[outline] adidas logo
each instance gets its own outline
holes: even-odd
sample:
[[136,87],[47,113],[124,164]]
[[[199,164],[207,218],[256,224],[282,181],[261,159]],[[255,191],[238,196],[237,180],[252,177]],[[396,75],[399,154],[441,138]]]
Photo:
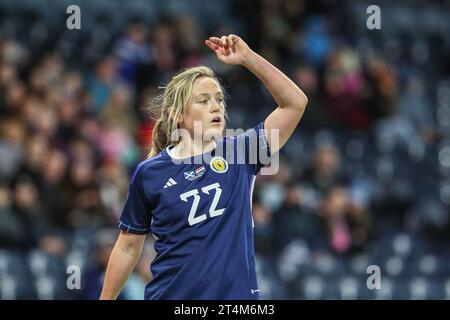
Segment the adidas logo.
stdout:
[[163,188],[167,188],[177,184],[177,183],[174,179],[170,178],[166,183]]

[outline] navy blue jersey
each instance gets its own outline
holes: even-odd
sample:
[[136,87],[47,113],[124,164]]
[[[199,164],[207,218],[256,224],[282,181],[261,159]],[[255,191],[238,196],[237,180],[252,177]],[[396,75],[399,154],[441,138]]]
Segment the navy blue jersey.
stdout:
[[[118,227],[130,233],[143,234],[151,232],[155,238],[155,249],[157,254],[151,265],[152,279],[146,286],[145,299],[260,299],[255,266],[252,209],[252,193],[256,175],[263,165],[261,153],[268,158],[270,153],[261,122],[257,127],[235,137],[225,137],[218,140],[214,149],[210,154],[183,159],[186,163],[176,164],[170,153],[170,148],[163,150],[156,156],[140,163],[133,174],[125,206]],[[256,137],[257,144],[249,137]],[[258,150],[254,155],[252,150]]]

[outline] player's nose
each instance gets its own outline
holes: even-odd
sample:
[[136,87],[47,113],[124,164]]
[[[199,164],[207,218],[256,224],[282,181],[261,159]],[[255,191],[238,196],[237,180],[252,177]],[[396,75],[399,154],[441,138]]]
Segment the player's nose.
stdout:
[[210,105],[210,112],[212,113],[216,113],[220,111],[221,107],[219,103],[215,100],[213,99],[211,104]]

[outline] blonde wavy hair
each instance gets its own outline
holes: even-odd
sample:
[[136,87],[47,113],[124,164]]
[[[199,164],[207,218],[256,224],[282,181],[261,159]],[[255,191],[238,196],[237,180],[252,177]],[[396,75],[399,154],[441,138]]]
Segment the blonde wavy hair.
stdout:
[[[186,113],[188,107],[192,101],[192,92],[194,81],[199,78],[204,77],[210,77],[217,81],[223,93],[225,94],[224,90],[218,79],[210,68],[202,66],[188,68],[177,74],[171,79],[169,83],[161,88],[164,91],[154,99],[150,109],[153,114],[157,113],[160,114],[154,125],[152,135],[151,147],[148,158],[154,157],[163,149],[170,145],[176,144],[179,140],[172,140],[172,133],[178,129],[178,121],[180,116]],[[225,119],[228,118],[225,111]]]

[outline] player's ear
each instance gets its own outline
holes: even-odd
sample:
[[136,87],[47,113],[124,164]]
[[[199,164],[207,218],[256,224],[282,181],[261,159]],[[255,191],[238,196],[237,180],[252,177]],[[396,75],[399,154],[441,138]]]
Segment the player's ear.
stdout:
[[180,114],[177,121],[177,124],[182,124],[184,121],[184,114]]

